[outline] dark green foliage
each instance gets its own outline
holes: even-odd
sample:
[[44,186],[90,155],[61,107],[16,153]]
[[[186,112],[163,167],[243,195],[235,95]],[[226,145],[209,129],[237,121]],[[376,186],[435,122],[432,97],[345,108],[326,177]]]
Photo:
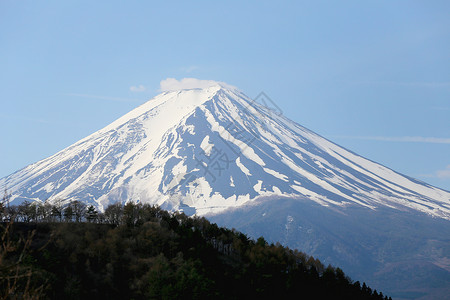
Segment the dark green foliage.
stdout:
[[[44,298],[55,299],[255,299],[259,298],[332,299],[389,299],[381,294],[368,288],[365,283],[353,282],[339,268],[325,267],[321,262],[298,251],[289,249],[278,244],[269,244],[261,237],[254,241],[242,233],[219,227],[203,218],[190,218],[182,213],[170,213],[154,206],[129,203],[124,206],[116,204],[108,207],[102,215],[91,206],[87,207],[76,203],[57,210],[46,208],[51,222],[17,223],[13,225],[12,238],[19,239],[34,230],[36,234],[21,264],[33,272],[33,285],[43,287]],[[26,221],[46,219],[27,215]],[[8,253],[7,257],[14,257],[15,253]],[[65,222],[58,222],[64,218]]]
[[94,207],[95,206],[91,205],[87,208],[85,215],[86,219],[89,223],[94,222],[96,222],[98,219],[98,213]]

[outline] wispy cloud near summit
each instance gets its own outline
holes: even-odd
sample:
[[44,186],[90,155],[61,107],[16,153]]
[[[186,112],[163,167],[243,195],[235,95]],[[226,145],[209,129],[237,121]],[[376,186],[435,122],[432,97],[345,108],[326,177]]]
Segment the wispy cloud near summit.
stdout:
[[130,89],[131,92],[142,92],[146,91],[146,87],[142,85],[137,85],[139,86],[131,86]]
[[439,170],[436,172],[436,176],[439,178],[444,179],[450,179],[450,165],[448,165],[445,169],[441,170]]
[[219,83],[218,82],[211,80],[204,80],[193,78],[184,78],[180,80],[178,80],[174,78],[169,78],[162,80],[160,83],[160,90],[163,92],[168,91],[172,91],[186,89],[202,88],[206,88],[217,85]]
[[333,136],[336,138],[348,139],[369,140],[381,141],[394,142],[407,142],[426,143],[449,144],[450,144],[450,138],[427,137],[415,136],[392,137],[384,136]]

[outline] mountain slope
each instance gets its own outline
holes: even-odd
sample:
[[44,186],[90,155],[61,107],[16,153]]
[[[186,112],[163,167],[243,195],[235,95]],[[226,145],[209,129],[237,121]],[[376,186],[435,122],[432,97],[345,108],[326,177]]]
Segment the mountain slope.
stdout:
[[159,95],[102,129],[48,158],[28,166],[1,180],[12,192],[12,200],[43,200],[50,199],[83,200],[97,205],[100,209],[110,203],[129,200],[155,203],[169,209],[182,209],[188,213],[205,214],[239,206],[267,196],[305,197],[321,205],[342,207],[356,205],[374,209],[378,207],[390,207],[420,211],[436,217],[450,219],[450,193],[402,175],[338,146],[279,114],[253,101],[234,88],[218,83],[206,88],[167,92]]

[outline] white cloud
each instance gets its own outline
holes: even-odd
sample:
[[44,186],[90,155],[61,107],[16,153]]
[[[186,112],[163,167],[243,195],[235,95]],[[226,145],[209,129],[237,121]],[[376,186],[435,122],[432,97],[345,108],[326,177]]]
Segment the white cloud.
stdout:
[[206,88],[218,85],[219,84],[223,85],[223,83],[218,82],[211,80],[202,80],[194,78],[184,78],[180,80],[178,80],[174,78],[169,78],[162,80],[160,83],[160,90],[164,92],[167,91],[173,91],[185,89]]
[[425,137],[417,136],[392,137],[380,136],[335,136],[335,138],[353,139],[366,140],[386,141],[391,142],[409,142],[426,143],[449,144],[450,144],[450,138]]
[[406,82],[386,81],[359,81],[355,82],[352,82],[356,84],[361,84],[391,86],[401,86],[409,87],[430,88],[445,88],[450,86],[450,82]]
[[449,179],[450,179],[450,165],[447,165],[444,169],[435,171],[433,173],[423,174],[418,175],[418,177],[429,178],[437,178],[442,180]]
[[146,89],[146,87],[142,85],[138,85],[140,86],[131,86],[130,89],[131,92],[144,92]]
[[436,171],[436,177],[440,178],[441,179],[450,179],[450,165],[448,165],[445,169]]

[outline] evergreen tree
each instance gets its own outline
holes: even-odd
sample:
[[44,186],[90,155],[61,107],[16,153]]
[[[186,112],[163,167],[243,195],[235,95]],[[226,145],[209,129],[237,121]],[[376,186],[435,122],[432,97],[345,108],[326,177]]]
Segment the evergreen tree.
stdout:
[[87,209],[85,215],[86,213],[86,218],[89,223],[94,222],[96,222],[98,217],[98,213],[94,207],[93,205],[89,205]]

